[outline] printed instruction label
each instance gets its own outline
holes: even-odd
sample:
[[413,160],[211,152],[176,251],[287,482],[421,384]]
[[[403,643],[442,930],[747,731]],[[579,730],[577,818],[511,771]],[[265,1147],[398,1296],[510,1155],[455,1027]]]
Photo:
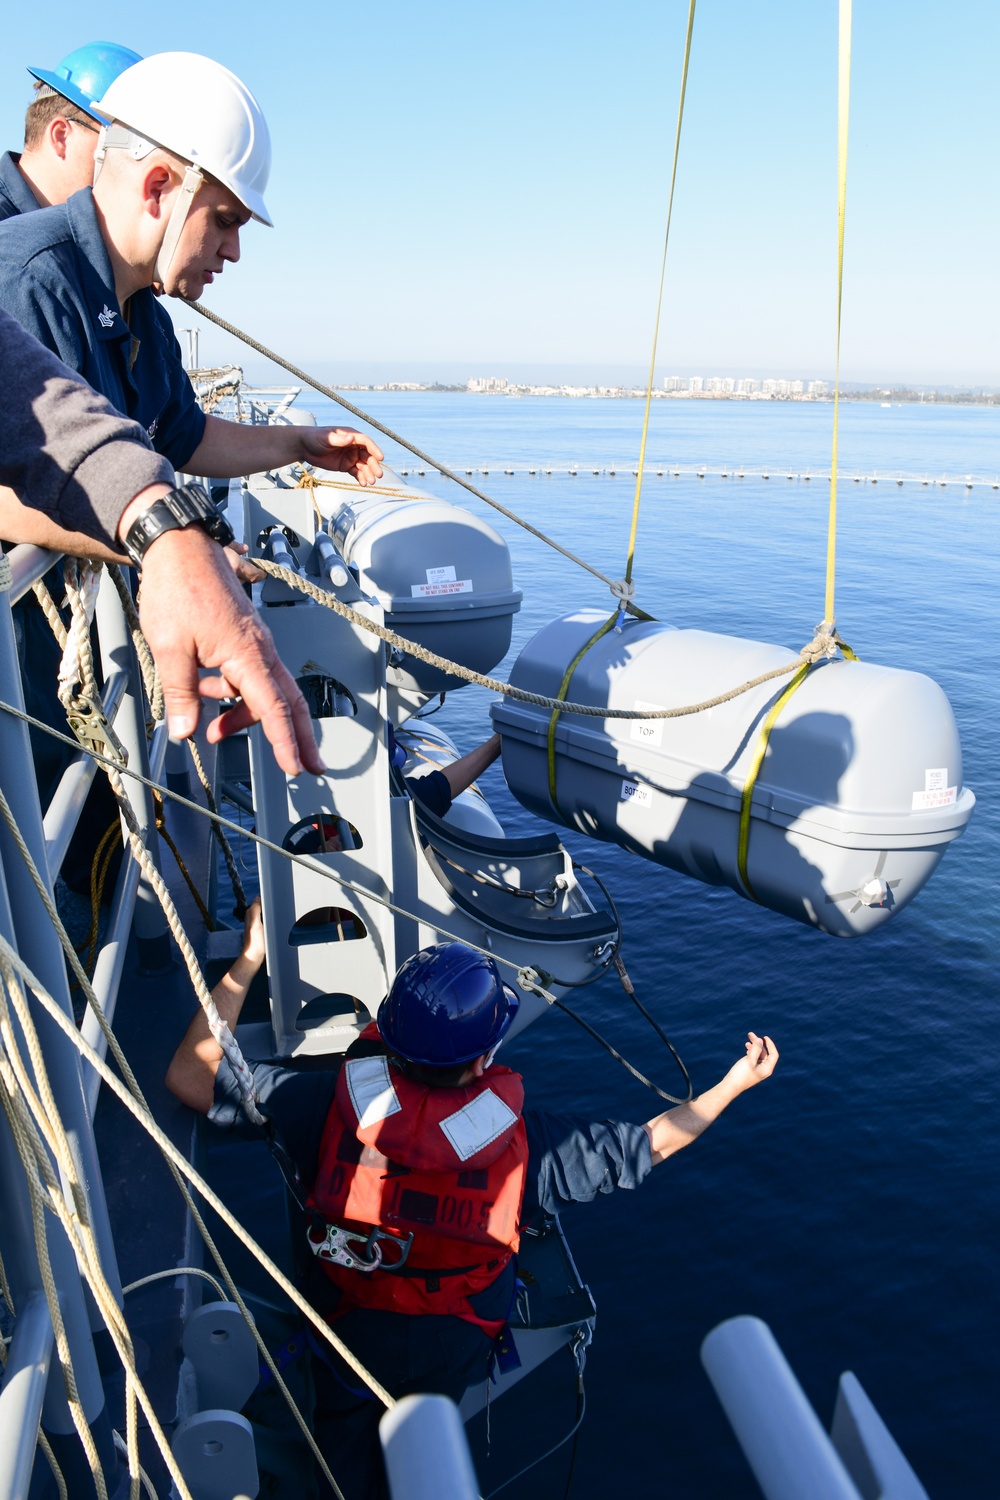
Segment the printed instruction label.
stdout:
[[957,787],[948,785],[948,768],[932,768],[925,770],[925,789],[921,792],[914,792],[912,798],[912,810],[929,810],[954,805],[957,800]]
[[647,785],[623,780],[621,786],[620,801],[633,803],[640,806],[647,807],[651,806],[652,800],[652,789]]
[[[411,585],[411,597],[431,597],[448,595],[465,594],[473,591],[473,584],[471,579],[457,580],[453,578],[449,580]],[[437,571],[449,571],[454,575],[454,569],[448,570],[426,570],[430,573]]]
[[456,571],[454,566],[442,566],[444,567],[430,568],[426,569],[426,583],[431,584],[436,584],[452,582],[456,582]]
[[[631,740],[648,745],[660,746],[662,742],[664,719],[656,720],[632,720],[631,725]],[[633,707],[639,711],[655,711],[662,710],[664,705],[640,700],[636,700]]]

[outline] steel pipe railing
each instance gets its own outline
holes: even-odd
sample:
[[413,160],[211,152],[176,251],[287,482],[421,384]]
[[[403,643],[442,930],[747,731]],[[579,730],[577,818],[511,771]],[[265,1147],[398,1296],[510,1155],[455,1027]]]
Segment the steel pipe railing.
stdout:
[[[81,750],[66,768],[53,794],[43,819],[47,863],[50,879],[54,882],[61,869],[70,842],[75,831],[89,791],[99,767],[94,759]],[[101,696],[104,716],[113,723],[128,685],[128,674],[122,671],[116,673],[105,685]]]
[[[92,983],[96,997],[109,1022],[113,1022],[134,913],[140,876],[139,865],[129,853],[122,863],[111,907],[105,940],[97,957]],[[168,741],[167,724],[161,723],[156,728],[150,748],[150,774],[154,780],[161,780]],[[81,1028],[83,1039],[104,1058],[107,1051],[107,1041],[92,1011],[88,1009]],[[89,1110],[92,1118],[96,1109],[102,1080],[94,1069],[88,1068],[85,1074],[84,1086]]]
[[[52,1363],[52,1331],[43,1291],[24,1171],[6,1122],[0,1116],[0,1244],[17,1311],[9,1361],[0,1394],[0,1500],[24,1500],[35,1456],[39,1422],[60,1450],[60,1462],[76,1463],[75,1437],[61,1373]],[[52,877],[60,867],[95,771],[82,753],[65,772],[42,822],[27,726],[12,715],[0,713],[0,783],[17,817],[19,831],[52,895]],[[35,1019],[53,1092],[85,1189],[105,1275],[120,1299],[120,1282],[92,1124],[98,1079],[88,1071],[85,1082],[77,1052],[48,1017],[36,1011]],[[106,684],[104,702],[136,769],[161,777],[168,739],[165,725],[158,726],[148,754],[142,684],[128,626],[116,592],[106,586],[99,593],[98,629]],[[68,1015],[72,1013],[63,956],[30,875],[6,826],[0,823],[0,930]],[[98,1424],[113,1467],[103,1389],[90,1330],[103,1325],[80,1277],[76,1259],[60,1226],[47,1222],[48,1248],[82,1405],[89,1421]],[[45,548],[21,546],[9,553],[14,586],[0,595],[0,683],[6,700],[23,709],[23,692],[9,606],[60,558]],[[137,864],[127,857],[116,890],[109,931],[95,971],[96,992],[104,1008],[113,1015],[139,887]],[[147,788],[133,802],[145,834],[155,843],[153,805]],[[159,907],[145,911],[146,935],[168,939]],[[104,1041],[89,1015],[83,1033],[104,1054]]]
[[7,555],[11,568],[12,580],[9,592],[9,601],[12,605],[22,598],[45,573],[60,560],[63,554],[39,546],[28,544],[21,544],[10,551]]
[[17,1435],[38,1433],[51,1360],[54,1337],[46,1299],[41,1290],[30,1295],[18,1312],[0,1390],[0,1500],[24,1500],[28,1493],[35,1453],[35,1444],[3,1439],[5,1434]]

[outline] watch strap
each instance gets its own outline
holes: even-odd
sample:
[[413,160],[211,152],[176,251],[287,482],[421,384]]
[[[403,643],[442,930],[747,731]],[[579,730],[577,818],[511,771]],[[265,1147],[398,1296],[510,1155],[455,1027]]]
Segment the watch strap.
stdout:
[[165,532],[197,525],[223,546],[235,539],[232,528],[201,484],[193,483],[175,488],[141,513],[130,526],[125,537],[125,546],[133,563],[139,566],[147,550]]

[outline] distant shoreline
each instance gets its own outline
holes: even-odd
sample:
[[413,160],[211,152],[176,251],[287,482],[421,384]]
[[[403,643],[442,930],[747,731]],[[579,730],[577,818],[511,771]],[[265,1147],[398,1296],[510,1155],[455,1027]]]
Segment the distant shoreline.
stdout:
[[[624,399],[645,400],[645,389],[627,387],[511,386],[502,391],[470,391],[466,385],[434,383],[396,382],[362,384],[332,381],[338,390],[364,392],[460,394],[478,399],[485,395],[514,399],[525,397],[558,397],[574,399]],[[945,392],[890,388],[869,390],[847,389],[840,392],[841,401],[864,402],[888,406],[908,404],[929,405],[1000,406],[1000,392]],[[668,391],[653,388],[652,397],[656,400],[832,404],[832,395],[739,393]]]

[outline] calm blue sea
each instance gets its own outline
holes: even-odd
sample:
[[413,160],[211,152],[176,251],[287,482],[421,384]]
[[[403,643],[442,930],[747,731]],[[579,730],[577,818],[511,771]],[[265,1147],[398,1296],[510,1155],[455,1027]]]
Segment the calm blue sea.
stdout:
[[[849,943],[822,935],[604,845],[566,833],[566,843],[605,876],[624,914],[626,960],[639,992],[681,1049],[698,1089],[712,1085],[739,1053],[748,1027],[773,1034],[783,1055],[776,1078],[740,1100],[701,1142],[656,1172],[638,1195],[618,1194],[566,1215],[565,1229],[600,1310],[587,1376],[588,1410],[572,1483],[575,1500],[625,1493],[739,1499],[758,1493],[699,1366],[699,1342],[720,1319],[748,1311],[768,1321],[824,1421],[829,1421],[840,1371],[854,1370],[935,1499],[996,1495],[1000,1437],[996,1420],[999,1222],[996,967],[1000,937],[997,895],[1000,764],[995,624],[1000,544],[1000,495],[987,488],[847,485],[842,488],[837,614],[842,633],[865,659],[925,670],[946,688],[963,734],[966,780],[980,800],[971,825],[919,899],[876,935]],[[636,567],[640,603],[664,621],[801,646],[822,614],[827,490],[816,481],[650,478],[646,483]],[[374,394],[360,397],[374,413],[450,464],[492,467],[489,490],[615,577],[624,570],[632,477],[502,476],[505,461],[630,467],[638,451],[641,402]],[[828,465],[832,408],[828,405],[662,402],[654,406],[649,461],[817,471]],[[842,410],[840,459],[845,469],[963,474],[1000,470],[1000,410],[859,405]],[[553,1014],[512,1050],[535,1102],[601,1117],[648,1118],[656,1103],[564,1018]],[[515,622],[515,653],[542,623],[575,606],[608,604],[602,585],[496,516],[526,600]],[[580,1008],[621,1047],[671,1089],[676,1078],[613,979],[579,995]],[[451,697],[440,719],[466,749],[489,732],[487,695],[472,688]],[[507,1494],[561,1496],[569,1456],[566,1448]],[[534,826],[493,770],[484,786],[510,834]],[[463,504],[462,492],[428,478],[421,483]],[[494,1442],[503,1441],[502,1404],[494,1414]],[[555,1442],[572,1403],[548,1427]]]

